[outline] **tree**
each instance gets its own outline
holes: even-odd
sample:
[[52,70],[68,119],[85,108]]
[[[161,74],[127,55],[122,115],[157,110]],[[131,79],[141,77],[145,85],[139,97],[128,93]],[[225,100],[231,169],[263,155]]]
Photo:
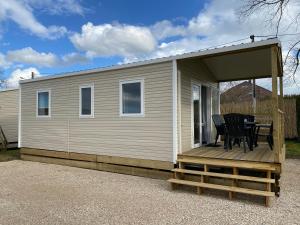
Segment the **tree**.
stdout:
[[300,33],[297,32],[298,24],[300,17],[300,10],[293,18],[289,18],[290,24],[287,26],[289,29],[293,24],[293,32],[288,34],[280,34],[281,27],[284,31],[286,27],[283,28],[282,27],[282,22],[284,18],[290,17],[287,11],[288,6],[293,2],[290,0],[246,0],[245,3],[240,10],[241,17],[246,17],[250,16],[255,13],[264,13],[268,12],[270,17],[271,18],[266,21],[274,28],[275,32],[274,36],[278,37],[279,36],[290,35],[295,36],[295,38],[289,47],[288,51],[284,58],[283,65],[284,63],[284,69],[285,73],[291,77],[295,81],[295,74],[299,68],[300,48]]

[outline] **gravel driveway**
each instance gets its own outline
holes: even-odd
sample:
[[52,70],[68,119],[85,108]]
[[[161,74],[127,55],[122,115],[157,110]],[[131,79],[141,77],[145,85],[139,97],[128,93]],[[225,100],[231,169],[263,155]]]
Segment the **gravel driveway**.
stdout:
[[226,193],[222,192],[213,194],[209,193],[200,196],[188,190],[171,191],[169,184],[165,181],[110,173],[62,166],[17,160],[13,161],[0,163],[0,224],[24,224],[81,224],[182,224],[286,224],[300,224],[300,160],[288,159],[286,163],[282,179],[281,197],[273,200],[270,208],[263,207],[263,199],[245,196],[242,200],[236,199],[232,201],[228,200]]

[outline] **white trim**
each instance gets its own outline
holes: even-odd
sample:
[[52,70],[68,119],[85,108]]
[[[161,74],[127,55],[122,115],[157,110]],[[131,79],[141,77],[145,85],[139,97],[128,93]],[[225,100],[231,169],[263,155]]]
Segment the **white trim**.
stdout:
[[177,61],[174,59],[172,62],[172,94],[173,98],[172,102],[173,120],[173,163],[176,163],[178,151],[178,143],[177,118],[177,84],[178,80],[177,73]]
[[[92,82],[91,84],[87,84],[81,85],[79,87],[79,118],[94,118],[94,85]],[[82,97],[81,90],[84,88],[91,88],[91,114],[87,115],[87,114],[82,115]]]
[[178,68],[178,74],[177,93],[178,93],[177,98],[177,104],[178,112],[177,110],[178,125],[177,130],[178,128],[178,153],[182,153],[182,135],[181,126],[182,122],[181,117],[182,117],[181,110],[181,100],[182,102],[181,95],[181,72]]
[[207,115],[207,144],[213,143],[212,142],[212,87],[210,87],[206,86],[207,94],[207,113],[206,111]]
[[[190,99],[191,105],[191,148],[197,148],[201,146],[202,144],[202,116],[201,107],[202,101],[201,94],[202,96],[201,87],[201,83],[198,82],[193,80],[191,82],[191,101]],[[193,86],[198,86],[199,88],[199,144],[195,144],[194,141],[194,107],[193,90]]]
[[18,108],[19,106],[18,111],[18,148],[21,148],[22,147],[21,140],[21,115],[22,115],[21,112],[21,102],[22,104],[21,95],[21,86],[18,92]]
[[218,83],[218,88],[217,86],[218,94],[218,114],[221,114],[220,99],[220,94],[221,96],[220,89],[220,83]]
[[101,68],[74,72],[59,74],[48,76],[43,76],[32,79],[21,80],[19,83],[21,84],[43,80],[55,79],[65,77],[83,75],[97,73],[105,71],[109,71],[140,66],[171,61],[181,59],[191,58],[196,57],[205,56],[234,51],[249,49],[264,46],[269,47],[267,46],[277,44],[280,48],[280,41],[276,38],[266,40],[249,43],[243,44],[234,45],[226,47],[222,47],[218,48],[205,50],[178,55],[167,57],[148,60],[131,63],[119,65],[115,65],[110,67]]
[[[122,117],[143,117],[145,116],[144,93],[144,79],[129,79],[127,80],[120,80],[119,83],[119,116]],[[123,101],[122,103],[123,95],[123,84],[128,84],[130,83],[140,83],[141,93],[141,110],[140,108],[141,113],[123,113]]]
[[[51,89],[40,89],[36,91],[36,118],[51,118]],[[48,115],[38,115],[38,94],[41,93],[45,93],[43,92],[48,92]]]

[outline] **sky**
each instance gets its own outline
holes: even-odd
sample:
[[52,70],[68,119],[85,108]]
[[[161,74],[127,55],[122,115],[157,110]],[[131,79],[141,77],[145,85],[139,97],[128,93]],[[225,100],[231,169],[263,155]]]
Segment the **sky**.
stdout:
[[[249,35],[271,35],[275,33],[274,28],[268,24],[268,12],[255,14],[247,18],[241,18],[239,12],[245,1],[241,0],[191,0],[187,1],[179,0],[83,0],[12,0],[6,1],[0,0],[0,80],[6,80],[6,87],[16,87],[20,79],[30,78],[32,71],[38,76],[43,76],[61,73],[95,68],[147,59],[167,56],[209,48],[215,46],[221,46],[229,42],[236,44],[250,42]],[[296,0],[291,0],[288,10],[289,17],[283,20],[279,33],[285,33],[296,30],[290,18],[300,12],[300,3]],[[295,78],[296,82],[286,79],[285,84],[285,94],[300,93],[300,76],[298,72]],[[282,36],[283,55],[287,53],[288,48],[293,42],[295,37]],[[270,82],[266,79],[257,83],[267,88],[271,88]]]

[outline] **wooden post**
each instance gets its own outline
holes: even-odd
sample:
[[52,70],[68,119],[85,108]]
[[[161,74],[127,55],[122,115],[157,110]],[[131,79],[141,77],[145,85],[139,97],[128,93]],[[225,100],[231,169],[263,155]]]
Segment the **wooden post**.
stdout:
[[284,107],[283,96],[283,77],[281,76],[280,75],[279,80],[280,91],[279,100],[279,105],[281,110],[283,111]]
[[[205,172],[209,172],[209,170],[208,165],[204,165],[204,170]],[[208,182],[208,177],[205,177],[204,180],[204,182]]]
[[253,105],[253,115],[257,114],[256,113],[256,81],[257,80],[253,79],[252,90]]
[[[232,182],[232,186],[236,187],[238,182],[237,179],[232,179],[231,184]],[[233,192],[229,192],[229,198],[230,200],[235,197],[235,193]],[[233,175],[238,175],[238,168],[234,167],[233,170]]]
[[[203,188],[199,187],[198,194],[202,194],[203,192]],[[201,175],[201,183],[204,183],[204,177],[205,176]]]
[[[284,112],[284,106],[283,89],[283,76],[280,76],[280,81],[279,79],[280,83],[280,107],[282,112]],[[285,142],[285,132],[284,128],[285,118],[285,114],[282,115],[281,126],[281,130],[282,134],[281,138],[282,142],[281,144],[283,145],[281,147],[282,149]]]
[[275,162],[280,162],[280,158],[279,156],[280,152],[279,135],[279,115],[278,108],[279,110],[278,103],[278,77],[277,79],[278,73],[278,68],[277,51],[275,47],[272,47],[271,57],[272,61],[270,62],[272,62],[271,67],[272,65],[272,101],[273,121],[273,144],[274,144],[273,148],[275,155]]
[[[266,196],[268,197],[265,197],[265,203],[268,208],[270,205],[270,197]],[[267,183],[266,186],[266,191],[270,192],[271,190],[271,183]],[[270,179],[271,179],[271,171],[267,171],[267,178]]]
[[[201,178],[201,182],[204,183],[208,183],[208,177],[207,176],[203,176],[202,174]],[[208,164],[207,166],[205,163],[204,168],[204,172],[209,172]],[[201,188],[201,193],[205,192],[204,191],[204,188]]]

